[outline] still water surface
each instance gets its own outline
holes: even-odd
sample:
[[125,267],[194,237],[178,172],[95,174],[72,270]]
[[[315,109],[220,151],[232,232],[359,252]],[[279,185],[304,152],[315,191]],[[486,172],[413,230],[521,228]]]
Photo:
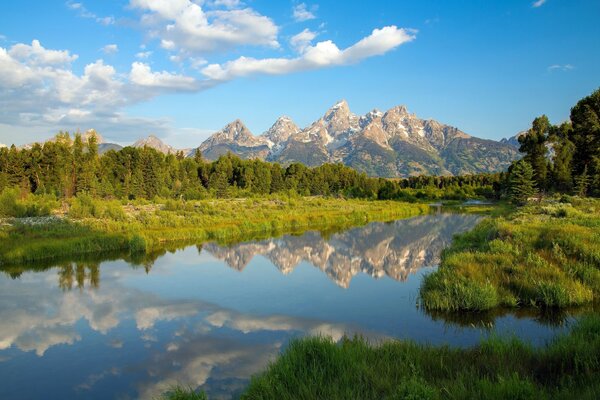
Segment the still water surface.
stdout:
[[418,288],[423,275],[432,271],[439,262],[441,250],[449,244],[454,234],[468,230],[478,222],[479,216],[441,213],[386,223],[375,223],[326,236],[316,232],[224,246],[211,243],[175,251],[141,264],[121,260],[83,263],[63,263],[55,267],[0,274],[0,399],[120,399],[153,398],[175,383],[205,389],[212,398],[231,398],[243,390],[250,376],[262,370],[284,347],[291,338],[307,335],[326,334],[338,339],[345,335],[361,334],[373,340],[408,338],[421,342],[440,343],[462,346],[473,344],[492,332],[509,332],[539,344],[564,329],[535,317],[510,315],[472,316],[469,322],[428,315],[416,307]]

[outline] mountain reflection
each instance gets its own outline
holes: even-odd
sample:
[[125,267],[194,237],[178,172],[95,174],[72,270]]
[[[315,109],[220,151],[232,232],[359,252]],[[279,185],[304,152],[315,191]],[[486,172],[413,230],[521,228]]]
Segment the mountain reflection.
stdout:
[[398,281],[405,281],[410,274],[423,267],[438,265],[443,248],[449,245],[453,235],[471,229],[481,217],[474,215],[438,214],[418,217],[387,223],[377,222],[326,237],[317,232],[308,232],[300,236],[287,235],[279,238],[237,244],[226,247],[212,243],[206,244],[201,248],[226,263],[232,268],[240,271],[244,269],[257,254],[269,259],[283,274],[291,273],[303,260],[322,270],[339,287],[348,288],[353,277],[361,272],[376,278],[387,276]]

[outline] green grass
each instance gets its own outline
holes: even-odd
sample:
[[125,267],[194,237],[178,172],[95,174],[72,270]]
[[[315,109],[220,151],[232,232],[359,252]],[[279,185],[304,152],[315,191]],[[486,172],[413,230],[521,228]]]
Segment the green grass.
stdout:
[[[554,339],[542,347],[534,347],[515,338],[490,337],[473,347],[463,349],[446,346],[421,345],[408,341],[389,341],[375,345],[361,338],[345,339],[338,343],[328,338],[318,337],[293,340],[276,360],[262,373],[254,377],[240,398],[249,400],[322,399],[561,399],[596,399],[600,397],[600,315],[589,315],[581,319],[565,334]],[[171,398],[186,399],[180,396]]]
[[456,237],[452,245],[444,251],[440,268],[424,278],[420,291],[420,302],[426,309],[446,311],[481,311],[499,307],[555,307],[560,308],[596,302],[600,295],[600,200],[576,199],[569,203],[546,203],[532,205],[488,218],[471,231]]
[[92,199],[85,196],[71,200],[70,204],[62,207],[69,209],[65,217],[51,219],[45,218],[40,222],[36,219],[8,219],[9,225],[3,225],[0,229],[0,265],[14,264],[93,253],[123,251],[133,254],[154,252],[169,243],[199,243],[207,241],[229,242],[274,236],[286,233],[300,233],[309,229],[345,228],[374,221],[388,221],[428,213],[428,205],[385,201],[351,200],[328,198],[303,198],[269,197],[258,199],[228,199],[191,201],[157,200],[153,202],[141,201],[121,204],[117,202]]

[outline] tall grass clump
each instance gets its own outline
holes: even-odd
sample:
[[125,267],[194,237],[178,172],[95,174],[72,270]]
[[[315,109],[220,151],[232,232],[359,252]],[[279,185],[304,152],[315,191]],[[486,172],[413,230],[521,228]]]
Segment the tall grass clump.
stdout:
[[543,307],[562,308],[594,302],[600,297],[600,200],[586,199],[569,203],[534,205],[515,210],[504,216],[497,216],[482,222],[470,232],[457,236],[451,246],[444,251],[439,269],[424,278],[420,290],[420,302],[426,309],[442,311],[484,311],[498,306],[515,307]]
[[343,339],[339,344],[328,338],[306,338],[292,341],[276,361],[263,372],[253,378],[242,399],[391,399],[535,399],[565,398],[594,399],[600,395],[600,315],[591,315],[583,318],[572,327],[570,332],[558,337],[542,347],[535,348],[515,338],[492,337],[471,348],[460,349],[443,346],[420,345],[407,341],[393,341],[374,345],[361,338]]

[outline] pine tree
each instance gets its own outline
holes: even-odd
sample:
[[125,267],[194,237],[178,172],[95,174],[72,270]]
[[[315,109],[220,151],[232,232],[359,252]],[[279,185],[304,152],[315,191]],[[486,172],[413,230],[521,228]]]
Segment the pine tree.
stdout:
[[589,186],[591,179],[588,173],[588,169],[587,164],[581,174],[582,175],[577,176],[575,180],[575,192],[578,196],[585,197],[587,194]]
[[509,196],[511,201],[516,204],[526,204],[529,197],[533,196],[536,193],[534,177],[534,171],[531,165],[526,160],[520,160],[513,164],[510,172],[509,181]]
[[547,117],[544,115],[533,120],[532,126],[525,135],[520,136],[518,140],[521,145],[519,151],[525,154],[524,160],[530,164],[534,171],[534,177],[537,184],[538,188],[543,189],[547,188],[547,174],[548,170],[546,157],[547,149],[546,145],[549,131],[551,126]]

